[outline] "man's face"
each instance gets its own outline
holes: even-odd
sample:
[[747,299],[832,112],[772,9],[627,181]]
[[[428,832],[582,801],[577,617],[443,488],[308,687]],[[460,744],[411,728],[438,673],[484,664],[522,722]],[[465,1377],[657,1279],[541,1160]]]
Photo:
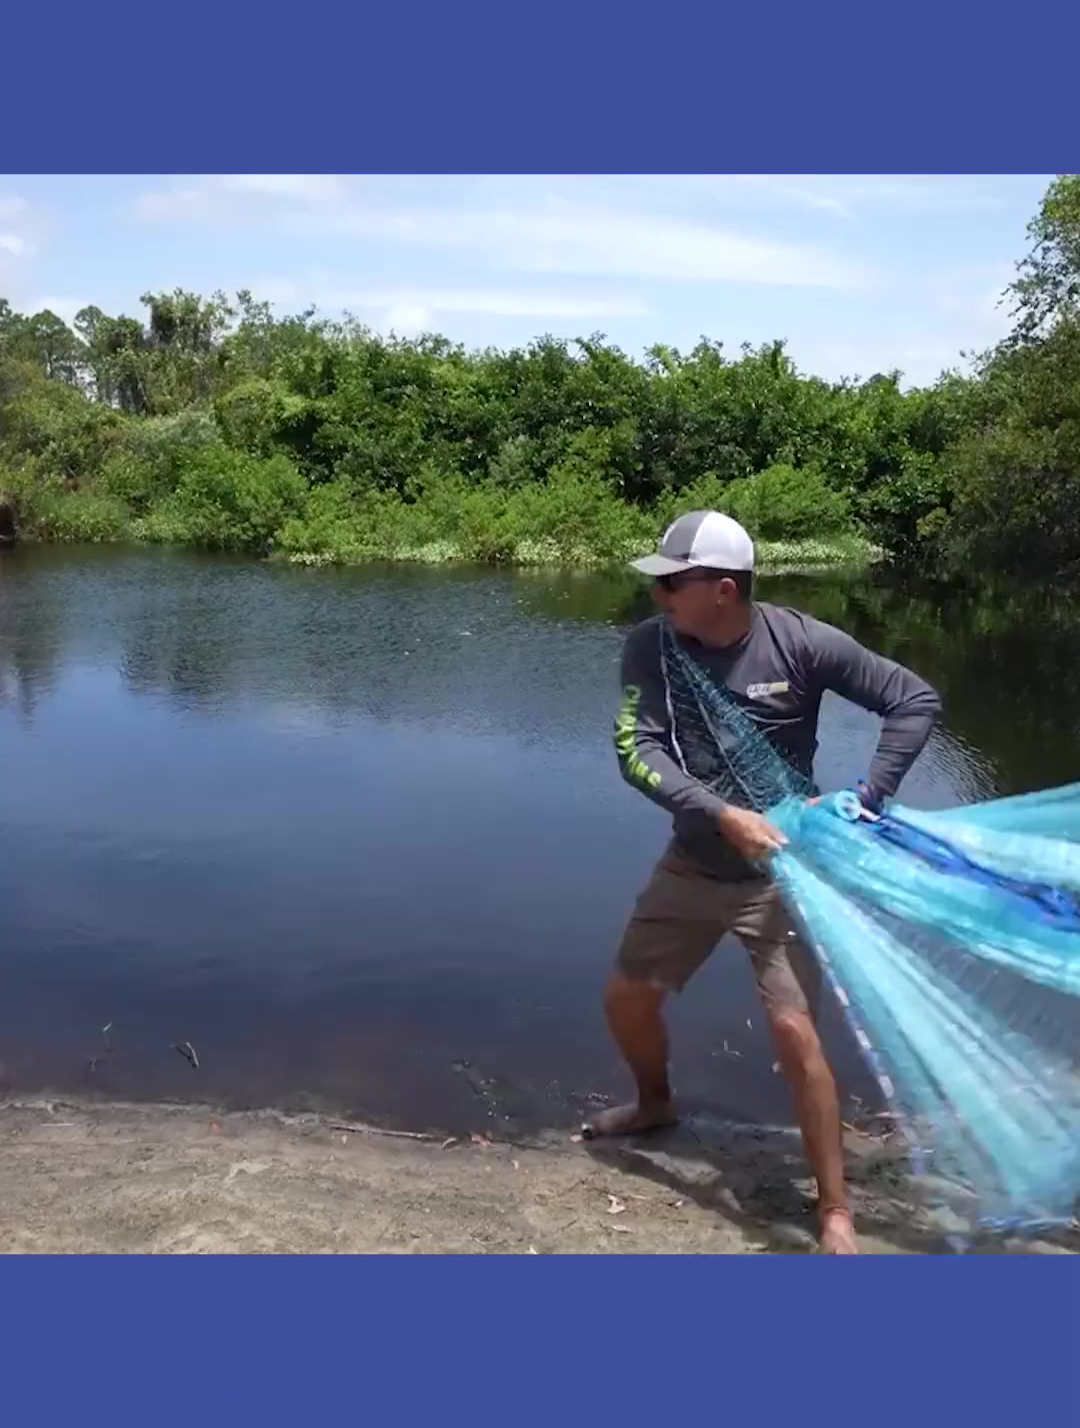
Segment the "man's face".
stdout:
[[653,599],[678,633],[692,637],[709,630],[715,621],[718,610],[737,600],[737,592],[734,582],[729,578],[718,578],[714,573],[700,570],[690,570],[672,575],[659,577],[653,586]]

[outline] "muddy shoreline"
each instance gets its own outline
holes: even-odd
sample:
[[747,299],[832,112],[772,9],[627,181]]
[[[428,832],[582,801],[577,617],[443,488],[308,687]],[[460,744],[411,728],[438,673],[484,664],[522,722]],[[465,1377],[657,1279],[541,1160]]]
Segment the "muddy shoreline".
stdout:
[[[226,1111],[207,1105],[141,1104],[42,1097],[0,1102],[0,1247],[6,1253],[801,1253],[814,1250],[812,1190],[793,1134],[736,1127],[704,1131],[692,1123],[657,1137],[607,1145],[587,1144],[560,1134],[525,1145],[494,1142],[484,1135],[442,1139],[312,1115]],[[915,1213],[902,1166],[886,1140],[851,1132],[848,1159],[862,1250],[866,1253],[950,1253],[944,1238]],[[1054,1241],[1000,1242],[982,1252],[1077,1252],[1080,1237],[1070,1233]]]

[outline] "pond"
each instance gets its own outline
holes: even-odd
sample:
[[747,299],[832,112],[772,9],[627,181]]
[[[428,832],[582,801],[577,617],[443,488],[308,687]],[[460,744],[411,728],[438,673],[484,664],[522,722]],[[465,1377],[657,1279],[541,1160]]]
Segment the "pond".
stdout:
[[[669,832],[666,815],[620,782],[611,741],[622,635],[649,607],[635,577],[400,568],[318,571],[168,551],[27,548],[0,556],[0,978],[0,1062],[4,1089],[322,1109],[415,1128],[520,1132],[573,1125],[588,1094],[623,1094],[628,1083],[603,1027],[599,994],[628,908]],[[906,800],[927,808],[1080,778],[1080,687],[1070,620],[1047,598],[1035,609],[1015,595],[980,603],[874,576],[764,578],[761,597],[805,608],[921,671],[944,694],[946,721],[903,788]],[[740,948],[726,943],[672,1009],[675,1087],[700,1115],[787,1124],[792,1118]],[[867,767],[877,720],[829,696],[823,711],[818,775],[826,787],[847,783]],[[846,1034],[833,1017],[825,1028],[850,1109],[873,1099],[872,1084]],[[199,1067],[174,1048],[189,1042]]]

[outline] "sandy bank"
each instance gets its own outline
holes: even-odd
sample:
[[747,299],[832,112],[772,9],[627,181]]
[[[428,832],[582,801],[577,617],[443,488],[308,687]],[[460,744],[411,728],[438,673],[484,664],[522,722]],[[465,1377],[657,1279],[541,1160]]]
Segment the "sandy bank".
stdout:
[[[6,1252],[213,1253],[720,1253],[805,1252],[813,1246],[811,1202],[796,1143],[789,1135],[690,1125],[651,1141],[599,1148],[559,1137],[524,1145],[490,1144],[475,1138],[448,1143],[355,1128],[322,1117],[216,1111],[212,1107],[85,1103],[61,1100],[10,1101],[0,1106],[0,1246]],[[918,1227],[895,1154],[877,1137],[851,1136],[849,1154],[863,1250],[880,1253],[943,1252],[940,1237]]]

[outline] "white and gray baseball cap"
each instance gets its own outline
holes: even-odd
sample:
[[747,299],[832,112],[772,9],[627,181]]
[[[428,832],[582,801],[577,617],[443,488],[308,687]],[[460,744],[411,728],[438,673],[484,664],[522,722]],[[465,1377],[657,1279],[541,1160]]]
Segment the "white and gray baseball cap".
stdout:
[[752,571],[754,567],[754,545],[746,530],[732,518],[717,511],[708,510],[685,513],[669,526],[664,535],[657,553],[631,562],[632,567],[646,575],[659,576],[677,573],[696,568],[711,568],[732,571]]

